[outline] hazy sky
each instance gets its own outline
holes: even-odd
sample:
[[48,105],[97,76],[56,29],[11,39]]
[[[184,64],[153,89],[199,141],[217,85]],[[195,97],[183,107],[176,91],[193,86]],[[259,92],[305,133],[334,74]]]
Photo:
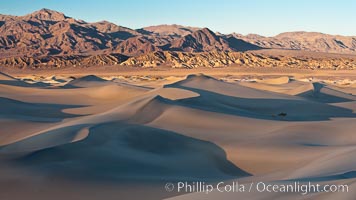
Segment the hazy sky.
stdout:
[[293,31],[314,31],[332,34],[349,35],[356,35],[356,0],[214,0],[128,0],[0,0],[0,14],[23,15],[43,8],[47,8],[59,11],[64,13],[68,16],[91,22],[103,20],[107,20],[117,24],[133,28],[139,28],[150,25],[169,24],[178,24],[190,26],[207,27],[214,31],[218,31],[222,33],[230,33],[235,32],[244,34],[255,33],[268,36],[272,36],[282,32]]

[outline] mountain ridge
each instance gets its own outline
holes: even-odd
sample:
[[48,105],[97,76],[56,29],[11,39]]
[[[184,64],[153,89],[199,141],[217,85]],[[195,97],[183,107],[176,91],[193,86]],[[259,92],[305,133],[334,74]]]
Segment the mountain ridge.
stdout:
[[356,36],[352,36],[332,35],[324,33],[316,32],[297,31],[293,32],[284,32],[272,37],[267,37],[256,34],[252,34],[244,35],[234,33],[230,35],[256,45],[265,48],[286,49],[303,50],[317,52],[335,53],[356,54]]
[[130,56],[138,55],[159,50],[168,50],[188,52],[225,51],[241,51],[254,50],[264,48],[289,49],[336,53],[356,54],[356,37],[350,36],[341,36],[325,34],[321,33],[300,31],[296,32],[287,32],[279,34],[273,37],[267,37],[255,34],[244,35],[235,33],[229,34],[223,34],[215,33],[207,28],[191,27],[174,24],[170,25],[160,25],[144,27],[136,30],[109,22],[105,20],[91,23],[69,17],[60,12],[45,8],[23,16],[0,15],[0,49],[1,57],[16,55],[30,56],[49,55],[93,54],[103,51],[111,53],[121,53]]
[[[0,49],[1,57],[22,56],[28,56],[33,57],[45,55],[74,55],[83,54],[83,55],[100,53],[103,51],[110,53],[121,53],[130,56],[138,55],[159,50],[191,51],[200,52],[213,50],[232,51],[239,50],[236,48],[230,48],[228,42],[221,36],[216,35],[207,28],[202,29],[185,27],[177,25],[172,25],[177,30],[183,31],[183,33],[165,33],[161,35],[157,31],[147,28],[146,32],[140,31],[117,25],[107,21],[102,21],[91,23],[69,17],[62,13],[47,9],[42,9],[23,16],[17,16],[1,15],[0,19],[1,23],[0,30]],[[191,46],[185,47],[188,42]],[[163,27],[169,27],[169,24]],[[245,47],[240,49],[247,49]]]
[[[225,66],[229,64],[242,64],[254,66],[270,65],[268,59],[260,62],[257,58],[265,55],[249,54],[248,51],[267,49],[287,49],[317,52],[338,53],[356,55],[356,37],[342,36],[337,36],[313,32],[286,32],[273,37],[266,37],[255,34],[243,35],[235,33],[229,34],[223,34],[212,31],[208,28],[191,27],[179,25],[161,25],[145,27],[136,30],[109,22],[104,20],[92,23],[70,17],[60,12],[48,9],[42,9],[23,16],[0,15],[0,64],[7,66],[37,67],[42,66],[77,66],[81,64],[86,65],[113,65],[129,63],[146,67],[150,65],[172,63],[172,60],[160,61],[157,55],[172,58],[178,55],[187,58],[173,59],[174,67],[192,68],[201,66],[197,61],[201,61],[209,67]],[[255,64],[241,63],[234,58],[226,58],[226,52],[248,52],[241,57],[251,57],[248,62],[256,62]],[[343,62],[327,62],[327,68],[353,68],[354,59],[352,59],[347,62],[351,63],[351,67],[345,66]],[[290,66],[294,66],[293,62],[301,63],[294,58],[290,56]],[[312,64],[313,68],[325,67],[320,64]],[[210,63],[201,56],[206,56],[211,59]],[[192,57],[196,57],[195,61],[189,61]],[[283,55],[276,58],[283,59]],[[148,58],[144,62],[142,58]],[[274,60],[271,65],[275,66]]]

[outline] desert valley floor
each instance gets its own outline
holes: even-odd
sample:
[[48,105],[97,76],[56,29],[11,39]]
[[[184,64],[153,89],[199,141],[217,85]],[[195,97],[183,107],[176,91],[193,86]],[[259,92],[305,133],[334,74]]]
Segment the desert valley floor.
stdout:
[[[240,72],[212,70],[201,73],[191,70],[154,72],[155,76],[149,76],[150,72],[135,75],[136,71],[90,75],[90,70],[85,74],[72,74],[64,72],[55,76],[50,72],[34,75],[0,73],[0,199],[73,199],[177,199],[311,199],[315,200],[336,199],[354,199],[356,195],[356,73],[352,71],[276,71],[272,73],[254,72]],[[257,192],[235,193],[213,192],[209,194],[167,192],[164,187],[167,182],[198,180],[212,182],[237,180],[241,183],[260,181],[268,182],[309,181],[322,184],[349,184],[349,192],[337,193],[315,193],[304,195],[297,193],[261,193]]]

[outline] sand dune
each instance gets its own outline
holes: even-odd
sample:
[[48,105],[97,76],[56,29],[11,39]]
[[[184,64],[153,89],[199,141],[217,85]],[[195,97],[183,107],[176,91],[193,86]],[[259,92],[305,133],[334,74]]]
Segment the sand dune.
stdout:
[[46,86],[46,84],[39,82],[34,82],[31,84],[21,80],[15,78],[7,74],[0,72],[0,84],[10,85],[12,86],[29,87],[33,87]]
[[90,75],[82,77],[70,81],[64,86],[68,88],[73,87],[89,87],[93,86],[106,85],[111,83],[103,79],[94,75]]
[[237,84],[261,90],[270,91],[274,92],[287,94],[292,95],[296,95],[314,89],[312,83],[308,82],[299,81],[293,80],[288,80],[290,81],[286,83],[276,84],[272,84],[260,82],[252,81],[254,82],[240,82]]
[[[356,167],[355,158],[355,96],[321,80],[304,82],[291,77],[268,78],[255,82],[222,81],[217,78],[200,74],[190,75],[185,78],[168,78],[148,83],[146,78],[133,79],[91,76],[73,78],[62,76],[53,76],[30,79],[48,84],[40,87],[30,87],[21,80],[1,73],[0,78],[0,171],[1,199],[22,199],[29,195],[36,199],[77,199],[78,195],[86,199],[116,199],[120,196],[130,199],[157,199],[167,198],[178,199],[297,199],[352,199],[356,193],[321,193],[305,195],[290,193],[224,193],[214,192],[208,195],[201,193],[186,194],[164,191],[165,182],[204,180],[209,182],[238,180],[246,184],[255,181],[277,182],[282,181],[311,181],[315,183],[348,183],[351,190],[356,188],[354,171]],[[19,187],[17,192],[5,188],[10,183]],[[133,185],[140,189],[140,194],[129,189]],[[63,193],[58,188],[66,188]]]
[[264,79],[259,80],[259,78],[256,82],[260,83],[269,84],[275,85],[286,84],[290,82],[290,78],[288,77],[280,77],[276,78]]

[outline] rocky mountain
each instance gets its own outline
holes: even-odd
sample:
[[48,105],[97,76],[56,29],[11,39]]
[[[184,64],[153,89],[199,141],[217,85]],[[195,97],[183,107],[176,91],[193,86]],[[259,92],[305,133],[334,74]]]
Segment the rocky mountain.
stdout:
[[332,69],[336,70],[345,69],[351,70],[356,68],[356,57],[338,57],[322,56],[305,58],[304,56],[275,56],[253,52],[231,52],[215,51],[195,53],[171,51],[157,51],[149,53],[130,57],[119,54],[106,54],[83,56],[48,56],[40,58],[23,57],[5,58],[0,59],[0,66],[20,68],[43,69],[74,67],[77,68],[84,68],[92,66],[100,67],[101,66],[122,66],[148,68],[162,67],[175,68],[184,68],[188,69],[201,67],[208,68],[226,67],[232,65],[238,66],[259,67],[273,67],[290,68],[313,69]]
[[215,33],[207,28],[186,27],[178,25],[163,25],[147,27],[135,30],[105,21],[91,23],[69,17],[62,13],[47,9],[42,9],[33,13],[23,16],[0,15],[0,65],[24,68],[33,68],[70,67],[97,65],[117,65],[147,67],[165,66],[189,68],[202,67],[217,67],[231,65],[262,66],[273,67],[280,66],[310,68],[351,69],[355,68],[355,57],[333,58],[326,56],[322,58],[311,58],[307,57],[299,58],[292,55],[278,56],[267,55],[249,50],[258,50],[263,48],[274,49],[293,49],[320,52],[328,52],[350,54],[356,54],[356,37],[336,36],[318,33],[300,32],[285,33],[272,37],[265,37],[251,34],[246,36],[234,33],[227,35]]
[[222,36],[218,36],[213,32],[207,28],[199,30],[192,32],[192,33],[172,41],[169,47],[170,50],[190,52],[204,52],[217,50],[218,51],[236,51],[255,50],[260,49],[260,47],[246,42],[242,40],[231,37],[226,38]]
[[92,23],[90,25],[96,28],[97,31],[104,33],[109,35],[111,39],[128,39],[128,38],[136,36],[141,35],[140,33],[135,30],[125,27],[117,25],[113,23],[106,21],[102,21],[98,22]]
[[59,12],[47,9],[43,9],[24,16],[14,16],[0,15],[0,53],[1,57],[23,56],[35,57],[40,56],[63,55],[91,55],[101,53],[120,53],[131,56],[143,54],[159,50],[191,51],[197,52],[214,50],[231,51],[245,49],[245,44],[241,44],[241,48],[232,48],[233,44],[212,32],[208,28],[203,29],[173,25],[167,25],[152,27],[147,27],[142,29],[136,30],[116,25],[106,21],[91,23],[69,17]]
[[109,36],[99,31],[93,26],[83,21],[70,18],[61,13],[47,9],[43,9],[27,15],[19,17],[6,16],[1,18],[0,37],[0,52],[2,57],[7,56],[36,56],[64,54],[82,54],[103,49],[110,48],[113,44],[109,42],[110,40]]
[[312,51],[317,52],[340,53],[352,54],[356,54],[356,36],[348,36],[330,35],[321,33],[311,32],[285,32],[287,33],[282,33],[274,37],[266,37],[254,34],[250,34],[245,36],[240,34],[231,34],[237,38],[264,48],[290,49]]
[[160,48],[155,45],[146,37],[142,36],[135,36],[121,42],[113,49],[113,51],[119,53],[132,56],[135,55],[139,55],[144,54],[155,51],[160,50]]
[[79,67],[100,66],[104,66],[117,65],[130,58],[121,54],[101,54],[99,55],[90,55],[86,56],[82,55],[72,55],[54,56],[32,57],[9,57],[0,59],[0,64],[1,66],[17,68],[28,68],[35,69],[39,68],[44,69],[60,68],[65,67]]
[[155,52],[139,56],[129,58],[120,64],[126,66],[151,67],[166,66],[176,68],[191,68],[206,67],[213,68],[233,65],[255,67],[284,67],[291,68],[314,69],[356,69],[356,57],[346,57],[342,58],[328,57],[323,56],[316,58],[311,57],[307,58],[303,57],[285,56],[273,56],[252,52],[232,52],[214,51],[198,53],[162,51]]
[[69,18],[62,13],[48,9],[44,9],[46,8],[39,10],[24,16],[25,17],[19,17],[26,21],[41,22],[51,22],[62,21]]

